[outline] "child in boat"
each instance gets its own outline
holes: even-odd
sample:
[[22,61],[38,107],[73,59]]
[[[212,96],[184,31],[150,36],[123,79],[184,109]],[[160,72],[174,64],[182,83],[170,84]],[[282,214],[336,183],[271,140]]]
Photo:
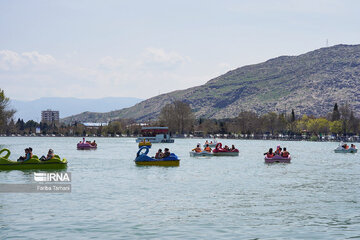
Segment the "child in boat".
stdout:
[[164,151],[163,158],[169,157],[170,156],[170,152],[168,148],[165,148]]
[[29,149],[27,147],[25,150],[25,156],[20,156],[18,160],[16,161],[21,162],[22,162],[26,160],[30,159]]
[[275,151],[275,155],[281,155],[282,148],[279,146],[277,146],[277,149]]
[[204,147],[204,151],[211,152],[211,149],[208,144],[207,144],[205,148]]
[[274,157],[273,149],[271,147],[267,153],[264,153],[264,156],[265,154],[267,158],[271,158]]
[[285,146],[281,154],[281,156],[284,158],[288,158],[290,154],[287,150]]
[[40,160],[43,161],[49,160],[53,158],[54,156],[54,151],[51,149],[50,148],[46,157],[44,156],[41,157]]
[[162,149],[159,149],[155,156],[155,159],[159,159],[163,158],[163,156]]
[[197,153],[202,151],[201,146],[200,148],[200,144],[197,144],[197,147],[191,150],[196,152],[197,152]]

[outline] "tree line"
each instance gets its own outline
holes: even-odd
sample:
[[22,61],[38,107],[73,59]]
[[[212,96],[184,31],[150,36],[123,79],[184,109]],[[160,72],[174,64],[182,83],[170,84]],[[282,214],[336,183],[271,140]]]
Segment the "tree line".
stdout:
[[[355,116],[354,112],[349,104],[344,104],[340,106],[336,103],[326,116],[317,117],[304,115],[297,117],[294,110],[288,115],[271,112],[262,115],[249,111],[240,112],[238,116],[234,118],[215,120],[217,119],[200,118],[196,119],[193,111],[188,103],[181,101],[175,101],[162,108],[157,120],[146,122],[146,125],[153,126],[167,126],[172,134],[182,135],[187,134],[191,134],[201,136],[206,136],[216,134],[239,135],[259,135],[264,134],[273,135],[277,135],[281,134],[290,136],[303,135],[318,136],[325,135],[348,136],[360,134],[360,119]],[[108,125],[94,128],[87,127],[80,123],[76,123],[70,125],[50,123],[39,123],[32,120],[25,122],[21,119],[13,120],[15,110],[9,108],[9,99],[5,96],[4,91],[0,89],[0,133],[8,135],[17,134],[35,134],[36,128],[40,128],[42,134],[52,134],[68,136],[84,136],[88,135],[99,136],[135,136],[141,133],[141,125],[132,119],[120,119],[109,122]]]
[[270,112],[262,115],[249,111],[241,111],[238,116],[234,118],[217,120],[213,119],[195,118],[189,104],[180,101],[176,101],[165,106],[161,112],[157,124],[164,126],[168,126],[171,132],[176,134],[195,133],[201,133],[205,136],[211,134],[267,134],[276,135],[280,134],[285,135],[331,135],[354,135],[360,133],[360,119],[356,116],[348,103],[340,106],[335,102],[333,109],[325,116],[318,117],[303,115],[297,117],[293,108],[290,115],[286,115],[283,113]]

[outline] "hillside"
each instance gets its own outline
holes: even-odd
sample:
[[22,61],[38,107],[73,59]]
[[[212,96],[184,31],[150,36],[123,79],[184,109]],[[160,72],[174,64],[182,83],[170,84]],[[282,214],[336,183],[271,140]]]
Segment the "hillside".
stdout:
[[85,111],[108,112],[114,110],[132,106],[141,101],[141,99],[135,98],[116,97],[112,97],[97,99],[89,99],[67,98],[63,98],[50,97],[46,98],[42,98],[30,101],[11,100],[11,107],[17,110],[15,116],[16,120],[18,118],[24,119],[24,121],[33,120],[40,122],[41,118],[41,111],[46,109],[59,110],[60,112],[60,117],[65,117],[80,113]]
[[242,110],[249,110],[262,114],[271,111],[283,112],[294,108],[297,114],[306,114],[323,115],[330,112],[335,102],[341,103],[348,102],[356,111],[360,111],[360,102],[357,94],[360,90],[360,45],[337,45],[332,47],[318,49],[298,56],[281,56],[262,63],[237,68],[209,81],[204,85],[160,95],[141,102],[132,107],[103,114],[89,113],[73,116],[72,119],[80,119],[88,121],[103,121],[104,119],[133,118],[141,121],[156,118],[164,105],[175,100],[181,100],[189,103],[193,109],[197,117],[218,118],[236,117]]

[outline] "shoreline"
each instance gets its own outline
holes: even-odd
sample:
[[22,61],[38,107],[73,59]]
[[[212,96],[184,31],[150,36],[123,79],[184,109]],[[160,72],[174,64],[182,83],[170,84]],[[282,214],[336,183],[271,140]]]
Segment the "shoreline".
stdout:
[[[216,139],[223,139],[246,140],[266,140],[289,141],[295,141],[318,142],[360,142],[360,138],[358,137],[340,137],[333,139],[327,139],[329,138],[322,139],[312,140],[311,137],[299,137],[299,136],[295,138],[279,137],[242,137],[226,136],[228,137],[221,136],[223,137],[217,137]],[[0,137],[7,138],[14,138],[18,137],[31,138],[84,138],[137,138],[142,136],[61,136],[57,135],[53,136],[47,135],[49,136],[33,135],[16,135],[14,136],[0,135]],[[201,139],[203,140],[214,139],[213,137],[194,137],[174,136],[171,138],[176,139]]]

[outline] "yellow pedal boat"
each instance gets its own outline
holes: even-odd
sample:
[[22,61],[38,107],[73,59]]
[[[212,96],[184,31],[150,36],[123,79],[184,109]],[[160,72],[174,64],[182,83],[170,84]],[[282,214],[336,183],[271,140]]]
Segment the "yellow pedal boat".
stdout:
[[[13,161],[8,159],[11,153],[8,149],[2,149],[0,152],[0,170],[17,170],[38,169],[63,169],[67,167],[67,161],[68,160],[64,159],[61,160],[59,156],[55,155],[52,159],[44,161],[39,160],[39,158],[35,155],[31,158],[30,159],[23,162],[21,162]],[[3,153],[6,152],[6,155],[2,156],[1,154]]]

